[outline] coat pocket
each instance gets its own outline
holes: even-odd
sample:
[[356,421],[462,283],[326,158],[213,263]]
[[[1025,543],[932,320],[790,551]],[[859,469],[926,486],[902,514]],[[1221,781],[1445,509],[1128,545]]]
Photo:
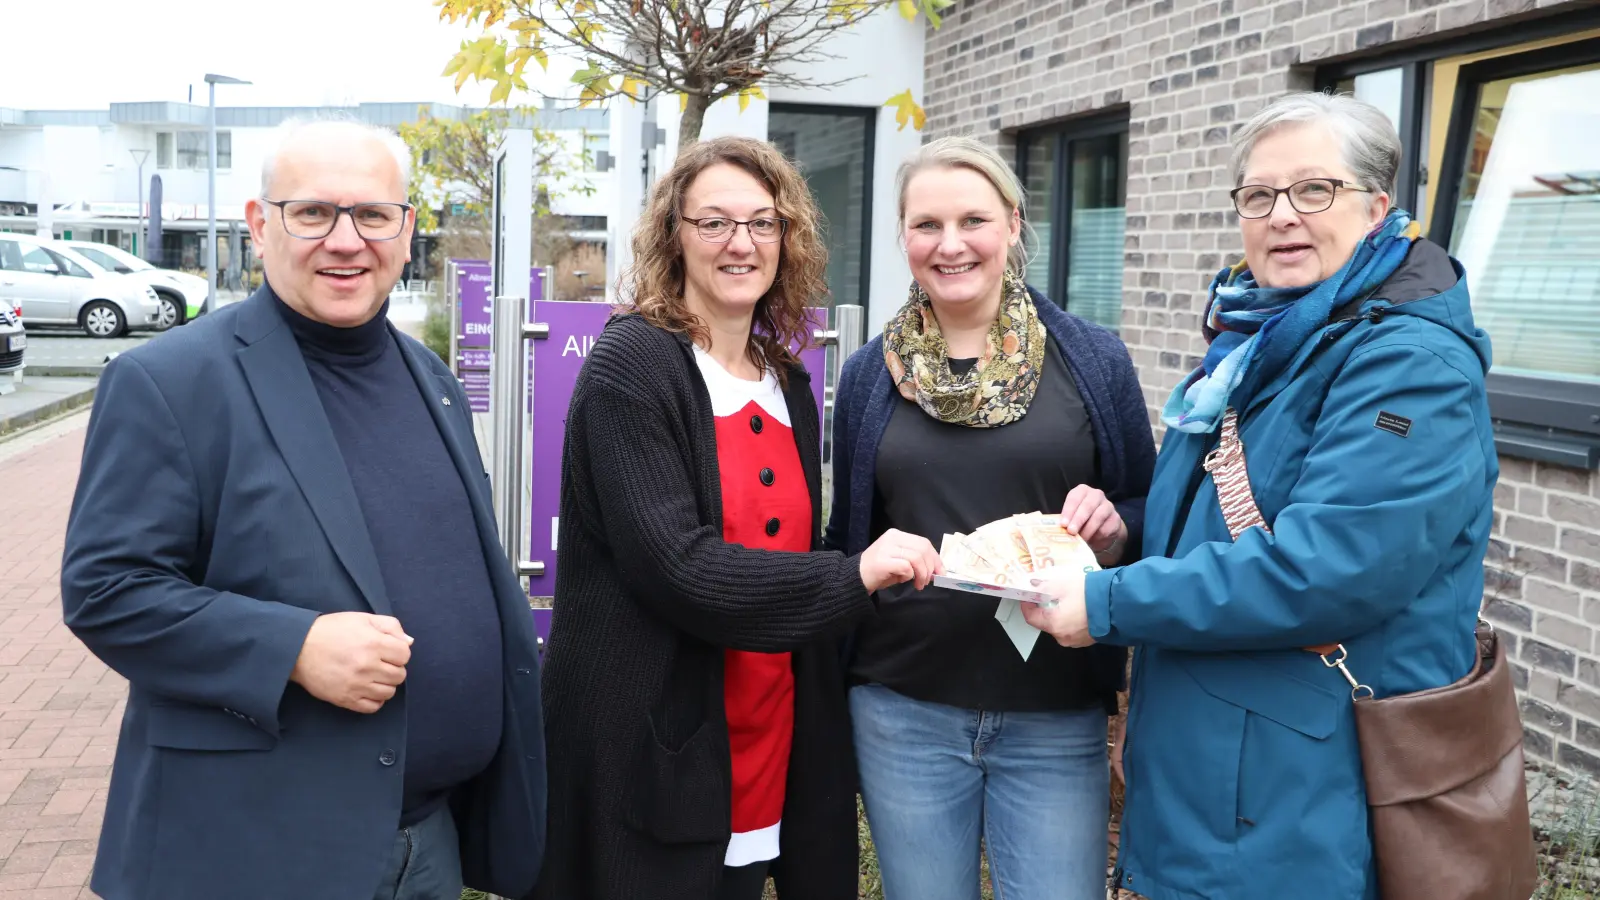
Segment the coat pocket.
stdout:
[[731,834],[731,781],[726,752],[719,752],[715,730],[705,721],[681,747],[672,750],[660,743],[654,723],[647,718],[646,737],[625,790],[623,811],[626,823],[666,844],[726,842]]
[[276,746],[276,739],[252,723],[241,714],[222,709],[192,705],[155,705],[148,708],[147,741],[150,746],[183,750],[230,751],[271,750]]
[[1328,738],[1334,731],[1341,716],[1341,707],[1350,705],[1348,694],[1334,688],[1313,684],[1270,664],[1239,654],[1193,654],[1182,657],[1180,664],[1206,692],[1219,699],[1273,721],[1308,737],[1320,740]]
[[[1371,848],[1367,838],[1365,799],[1349,694],[1339,677],[1299,650],[1263,658],[1239,653],[1185,656],[1183,665],[1206,693],[1244,712],[1236,762],[1235,829],[1235,878],[1246,880],[1265,896],[1291,896],[1310,879],[1326,888],[1325,896],[1360,897]],[[1327,686],[1310,680],[1317,675],[1327,675]]]

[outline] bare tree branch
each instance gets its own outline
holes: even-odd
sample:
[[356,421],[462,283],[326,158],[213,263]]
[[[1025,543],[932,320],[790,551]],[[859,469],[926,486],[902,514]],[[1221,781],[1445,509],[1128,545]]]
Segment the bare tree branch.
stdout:
[[[507,76],[503,59],[509,54],[515,65],[525,65],[530,52],[564,51],[587,64],[574,79],[582,88],[582,105],[627,96],[636,100],[670,92],[683,98],[688,119],[683,130],[695,138],[706,107],[722,98],[747,95],[757,85],[822,90],[847,83],[859,76],[830,77],[835,70],[816,64],[839,58],[827,52],[828,43],[874,14],[891,14],[905,0],[434,0],[448,20],[474,20],[486,11],[507,13],[505,24],[518,34],[519,50],[500,37],[488,34],[463,48],[447,71],[462,81],[471,77],[499,81],[496,90],[501,98],[513,87],[527,88],[521,77]],[[936,12],[949,6],[954,0],[913,0],[914,6],[938,24]]]

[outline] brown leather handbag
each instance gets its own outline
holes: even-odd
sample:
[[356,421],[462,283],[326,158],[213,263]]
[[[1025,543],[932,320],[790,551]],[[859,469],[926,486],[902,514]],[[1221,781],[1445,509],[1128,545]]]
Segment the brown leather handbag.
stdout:
[[[1539,878],[1525,783],[1522,727],[1505,651],[1491,625],[1480,619],[1476,632],[1477,653],[1471,670],[1460,681],[1437,688],[1380,699],[1348,669],[1349,654],[1341,643],[1305,648],[1339,671],[1351,686],[1380,893],[1383,900],[1529,900]],[[1224,516],[1233,539],[1252,526],[1271,532],[1257,506],[1250,485],[1234,409],[1224,414],[1220,444],[1202,464],[1215,483]]]

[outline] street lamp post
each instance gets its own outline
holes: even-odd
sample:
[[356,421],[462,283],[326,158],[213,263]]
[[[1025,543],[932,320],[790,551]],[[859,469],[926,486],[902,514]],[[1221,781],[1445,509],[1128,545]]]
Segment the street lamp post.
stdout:
[[[209,101],[208,198],[208,223],[207,274],[208,290],[203,312],[208,313],[214,310],[217,284],[217,261],[216,196],[216,160],[217,156],[215,90],[216,84],[250,84],[251,82],[226,76],[207,73],[203,78],[208,87]],[[231,248],[231,252],[237,252],[237,248]]]
[[138,192],[138,228],[134,239],[135,254],[148,259],[147,252],[143,253],[139,252],[144,233],[144,185],[142,177],[142,169],[150,151],[146,149],[136,149],[130,148],[129,152],[136,161],[137,166]]

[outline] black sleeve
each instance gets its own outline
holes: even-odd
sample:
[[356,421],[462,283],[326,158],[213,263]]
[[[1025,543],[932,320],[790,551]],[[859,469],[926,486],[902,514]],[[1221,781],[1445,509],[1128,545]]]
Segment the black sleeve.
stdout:
[[[583,455],[589,483],[575,489],[591,492],[600,527],[621,576],[638,602],[679,629],[715,645],[754,652],[786,652],[823,636],[839,634],[874,610],[859,573],[859,558],[832,551],[782,552],[746,548],[725,542],[718,530],[699,516],[687,431],[659,383],[629,390],[627,374],[590,372],[569,413],[568,431],[576,437],[571,451]],[[605,363],[592,355],[589,365]]]

